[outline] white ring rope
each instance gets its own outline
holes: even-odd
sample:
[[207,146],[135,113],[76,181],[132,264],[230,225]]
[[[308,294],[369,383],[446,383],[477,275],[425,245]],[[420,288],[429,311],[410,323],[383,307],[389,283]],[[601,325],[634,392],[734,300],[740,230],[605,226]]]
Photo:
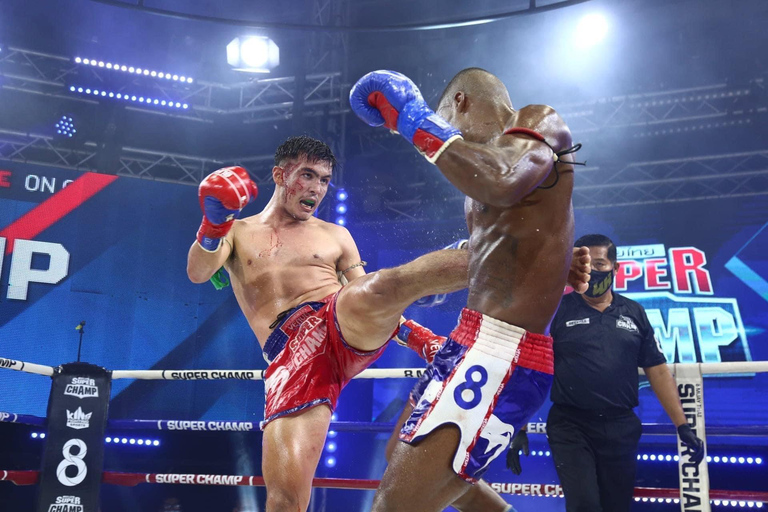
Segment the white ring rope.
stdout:
[[[265,370],[256,369],[248,370],[237,370],[224,369],[220,370],[112,370],[112,379],[169,380],[247,380],[262,381]],[[670,371],[674,374],[676,368],[699,366],[703,375],[728,374],[747,374],[768,372],[768,361],[748,362],[699,363],[691,364],[669,364]],[[393,368],[383,369],[371,368],[365,370],[353,378],[358,379],[415,378],[423,374],[425,368]],[[14,360],[0,357],[0,368],[8,369],[46,376],[52,376],[54,372],[54,367]],[[642,368],[638,373],[643,374]]]

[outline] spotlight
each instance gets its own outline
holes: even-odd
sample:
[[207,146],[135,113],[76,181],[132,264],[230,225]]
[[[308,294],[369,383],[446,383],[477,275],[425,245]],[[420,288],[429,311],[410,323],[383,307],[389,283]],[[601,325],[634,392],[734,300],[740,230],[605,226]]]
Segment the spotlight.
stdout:
[[583,47],[590,47],[602,41],[607,34],[609,28],[607,19],[601,14],[594,13],[584,16],[579,22],[576,31],[576,35],[578,44]]
[[46,434],[44,433],[40,433],[39,436],[41,439],[46,437]]
[[226,47],[228,64],[238,71],[262,73],[267,73],[272,69],[279,65],[279,48],[272,40],[264,36],[235,37]]
[[74,123],[72,117],[67,115],[63,115],[55,124],[56,133],[66,138],[72,138],[76,132],[74,127]]
[[337,218],[335,222],[337,225],[344,226],[346,225],[346,221],[345,217],[341,216],[337,217]]
[[111,437],[106,437],[105,440],[106,443],[111,443],[112,439]]
[[336,197],[337,200],[342,202],[347,200],[348,196],[347,192],[343,189],[339,189],[337,192]]
[[342,203],[343,204],[338,204],[336,207],[336,212],[340,214],[345,214],[347,211],[347,207],[346,205]]
[[336,463],[336,458],[332,456],[325,458],[325,463],[326,467],[331,468],[335,467]]
[[330,453],[334,453],[336,450],[337,446],[335,442],[329,442],[326,446],[326,450]]
[[36,438],[38,437],[38,433],[34,432],[31,435],[32,438]]
[[332,430],[329,430],[327,436],[329,438],[334,438],[337,436],[337,432]]

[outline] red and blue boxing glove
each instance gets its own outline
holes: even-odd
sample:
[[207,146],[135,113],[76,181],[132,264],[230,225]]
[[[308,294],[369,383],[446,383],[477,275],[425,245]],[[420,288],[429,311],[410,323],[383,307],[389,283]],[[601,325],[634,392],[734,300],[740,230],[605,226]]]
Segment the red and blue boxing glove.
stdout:
[[383,126],[400,134],[420,151],[430,163],[434,163],[450,144],[461,137],[461,132],[452,126],[430,109],[416,85],[404,75],[393,71],[379,70],[366,74],[354,85],[350,92],[350,104],[353,111],[365,122],[371,126]]
[[197,242],[206,252],[216,252],[220,247],[221,239],[225,237],[243,208],[257,197],[258,189],[256,185],[250,178],[247,171],[241,167],[228,167],[213,172],[204,179],[199,186],[198,195],[201,208],[203,212],[203,219],[197,234]]
[[400,324],[398,333],[394,338],[397,343],[413,350],[423,359],[428,363],[432,362],[435,356],[447,339],[447,337],[437,335],[429,329],[412,320],[405,320]]

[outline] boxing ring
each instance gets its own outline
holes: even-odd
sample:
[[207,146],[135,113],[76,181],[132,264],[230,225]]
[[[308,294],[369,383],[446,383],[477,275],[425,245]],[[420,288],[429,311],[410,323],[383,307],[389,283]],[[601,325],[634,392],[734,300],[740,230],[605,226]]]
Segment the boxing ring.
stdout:
[[[105,470],[101,466],[94,468],[100,476],[99,483],[121,486],[136,486],[140,484],[158,484],[265,487],[262,476],[248,475],[120,472]],[[245,421],[105,419],[106,430],[165,431],[203,431],[230,432],[259,431],[259,422]],[[110,379],[173,380],[240,380],[263,381],[265,370],[113,370]],[[768,502],[768,491],[756,490],[726,490],[709,488],[707,463],[719,462],[718,457],[708,456],[702,464],[702,481],[708,485],[703,491],[709,505],[748,508],[764,508]],[[701,386],[703,375],[746,374],[768,372],[768,362],[735,362],[712,364],[703,363],[669,365],[679,382],[696,375]],[[685,475],[683,451],[673,459],[679,463],[681,488],[636,487],[634,495],[637,502],[679,504],[681,510],[692,510],[685,505],[691,494],[686,494],[683,483]],[[555,483],[489,482],[492,488],[503,495],[542,497],[562,497],[562,489]],[[701,437],[706,439],[706,435],[768,437],[768,425],[730,426],[705,426],[702,408],[695,414],[702,413],[698,425]],[[375,490],[380,480],[349,478],[314,478],[313,487],[322,489]],[[329,430],[339,432],[378,433],[391,433],[395,425],[391,423],[332,421]],[[0,368],[55,378],[63,367],[54,367],[4,358],[0,358]],[[389,379],[416,378],[422,374],[423,368],[390,368],[386,369],[366,369],[355,379]],[[45,470],[0,470],[0,479],[22,487],[43,482]],[[76,459],[80,456],[80,464],[85,454],[81,452],[63,456],[68,462],[59,463],[57,475],[71,481],[66,485],[74,488],[81,471]],[[48,418],[0,411],[0,422],[27,425],[48,429]],[[670,424],[643,424],[644,435],[675,435],[675,428]],[[530,435],[545,435],[544,423],[530,423],[528,429]],[[68,466],[77,466],[77,475],[72,476]],[[711,510],[704,502],[697,510]],[[702,402],[701,389],[696,396]]]

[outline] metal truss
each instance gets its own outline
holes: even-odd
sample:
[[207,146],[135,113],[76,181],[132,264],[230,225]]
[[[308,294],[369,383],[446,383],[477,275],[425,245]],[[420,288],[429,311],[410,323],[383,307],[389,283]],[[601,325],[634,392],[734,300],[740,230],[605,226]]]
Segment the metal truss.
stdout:
[[[645,205],[686,201],[768,195],[768,150],[635,163],[631,163],[619,168],[578,168],[575,174],[576,178],[573,195],[574,209],[587,209],[607,207]],[[416,177],[416,181],[397,186],[396,194],[388,199],[386,190],[378,190],[365,200],[366,214],[374,223],[385,220],[418,221],[452,218],[463,218],[463,196],[454,189],[441,187],[435,193],[435,180],[421,180]],[[353,195],[366,197],[367,190],[353,190]],[[414,164],[414,176],[421,176],[419,166]],[[373,204],[371,197],[384,199]]]
[[575,208],[591,208],[607,206],[624,206],[720,198],[768,195],[768,151],[758,151],[637,163],[632,163],[618,169],[584,169],[577,172],[573,199]]
[[[264,78],[250,80],[235,84],[223,84],[196,80],[190,83],[114,71],[102,66],[80,65],[70,58],[7,46],[0,56],[0,71],[4,78],[2,88],[16,91],[81,102],[96,103],[93,99],[69,91],[69,86],[100,87],[115,80],[108,80],[108,74],[119,74],[119,84],[113,92],[137,92],[170,101],[189,103],[190,109],[183,111],[147,108],[133,103],[125,105],[131,110],[149,114],[171,116],[189,120],[209,121],[218,116],[239,116],[245,123],[263,122],[291,119],[294,103],[298,97],[296,77]],[[312,116],[344,113],[349,110],[343,100],[339,71],[311,73],[304,78],[302,95],[305,114]]]
[[[635,163],[631,163],[619,168],[578,168],[574,190],[574,208],[589,208],[638,205],[720,198],[768,195],[768,150]],[[116,175],[191,185],[196,185],[213,169],[227,165],[238,164],[248,168],[254,180],[261,185],[271,183],[272,154],[222,160],[124,147],[117,157]],[[388,195],[390,186],[381,184],[354,191],[355,196],[363,198],[364,209],[372,218],[383,217],[416,220],[461,217],[463,196],[447,184],[439,185],[433,180],[422,179],[399,185]],[[0,160],[21,162],[64,169],[99,172],[102,150],[93,142],[79,146],[63,146],[50,136],[0,130]],[[433,170],[422,169],[414,162],[414,177]]]
[[[216,168],[235,163],[247,164],[253,178],[258,184],[271,183],[271,156],[251,157],[237,162],[223,161],[201,157],[153,151],[129,147],[124,147],[118,156],[115,167],[117,175],[197,186],[206,175]],[[64,169],[100,172],[100,163],[103,159],[101,151],[97,144],[90,142],[78,147],[69,147],[63,146],[50,136],[0,130],[0,160],[20,162]]]
[[716,128],[751,122],[752,115],[768,113],[768,97],[765,93],[765,79],[757,78],[742,86],[719,84],[690,88],[603,98],[583,103],[558,106],[558,111],[567,122],[575,136],[620,129],[634,129],[633,137],[648,137]]

